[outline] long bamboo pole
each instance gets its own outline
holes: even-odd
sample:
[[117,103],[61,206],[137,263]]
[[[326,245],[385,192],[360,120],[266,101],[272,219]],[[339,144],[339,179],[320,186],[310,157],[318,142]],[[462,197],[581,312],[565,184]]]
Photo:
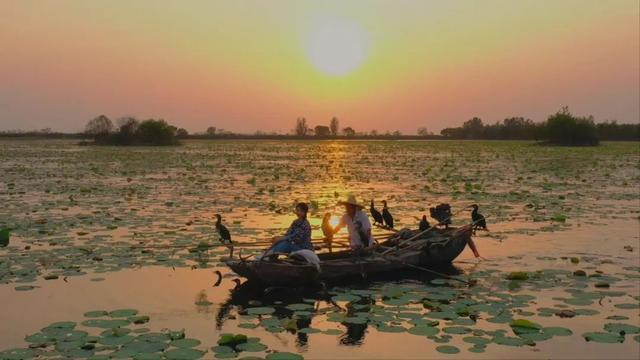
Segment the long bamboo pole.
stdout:
[[394,247],[383,252],[382,255],[385,255],[390,252],[394,250],[396,250],[397,251],[402,244],[412,241],[416,239],[437,227],[437,225],[441,223],[451,219],[454,216],[467,209],[467,207],[466,207],[454,213],[453,213],[447,218],[443,221],[431,226],[430,227],[407,239],[399,241],[397,245]]

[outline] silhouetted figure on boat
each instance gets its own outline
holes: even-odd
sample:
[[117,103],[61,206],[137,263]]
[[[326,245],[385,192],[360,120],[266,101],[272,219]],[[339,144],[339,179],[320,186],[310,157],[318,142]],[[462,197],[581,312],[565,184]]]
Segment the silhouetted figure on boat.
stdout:
[[444,225],[446,229],[452,222],[451,220],[452,216],[450,204],[442,203],[434,207],[430,207],[430,216],[434,219],[438,221],[438,225]]
[[332,213],[326,213],[323,218],[321,226],[321,229],[323,233],[325,246],[329,249],[329,252],[332,252],[332,242],[334,234],[334,230],[330,222],[331,214]]
[[422,232],[427,231],[425,230],[429,229],[430,225],[427,219],[426,215],[423,215],[421,220],[419,224],[419,231]]
[[388,209],[387,201],[383,199],[382,204],[383,202],[383,207],[382,216],[385,224],[388,228],[393,229],[394,227],[394,220]]
[[374,224],[384,225],[383,218],[382,214],[374,207],[374,201],[372,198],[370,206],[370,213],[374,220]]

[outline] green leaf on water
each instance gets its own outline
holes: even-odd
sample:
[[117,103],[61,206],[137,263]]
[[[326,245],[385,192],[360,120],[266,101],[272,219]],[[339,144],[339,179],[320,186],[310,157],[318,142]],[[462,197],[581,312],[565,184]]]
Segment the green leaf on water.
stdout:
[[196,339],[192,339],[187,338],[183,339],[180,339],[174,340],[169,343],[169,345],[174,346],[180,348],[192,348],[198,346],[201,342]]
[[416,335],[427,336],[431,336],[435,335],[439,332],[439,328],[435,327],[420,325],[408,329],[407,331],[411,334]]
[[636,309],[640,308],[640,306],[639,304],[627,303],[623,303],[621,304],[617,304],[613,305],[617,308],[622,309]]
[[301,355],[287,352],[275,352],[267,355],[265,359],[268,360],[302,360],[305,358]]
[[211,348],[211,350],[215,352],[216,353],[230,353],[234,352],[234,350],[233,348],[228,346],[223,346],[219,345]]
[[267,346],[258,342],[246,342],[248,343],[243,343],[238,345],[236,348],[241,351],[252,352],[259,352],[267,350]]
[[271,314],[275,312],[275,309],[271,307],[253,307],[247,309],[247,314],[252,315],[266,315]]
[[36,286],[27,285],[23,285],[21,286],[16,286],[14,289],[17,291],[28,291],[32,290],[36,288]]
[[4,228],[0,230],[0,247],[4,247],[8,246],[10,238],[10,229],[6,228]]
[[358,301],[362,298],[360,296],[351,294],[339,294],[341,295],[336,295],[332,297],[332,300],[335,302],[344,301],[349,302],[353,302]]
[[456,354],[460,352],[460,351],[457,347],[448,345],[441,345],[437,347],[436,346],[436,350],[441,353],[448,354]]
[[622,335],[627,334],[635,334],[640,333],[640,327],[628,324],[620,323],[608,323],[604,325],[604,330],[609,331],[607,332],[617,333]]
[[293,311],[297,311],[312,310],[314,309],[314,306],[310,304],[300,303],[298,304],[290,304],[286,306],[286,308]]
[[187,348],[180,348],[171,350],[165,352],[164,355],[168,360],[185,360],[200,359],[204,354],[204,352],[200,350]]
[[126,326],[130,324],[128,320],[120,319],[106,320],[108,319],[92,319],[88,320],[82,321],[82,325],[89,327],[95,327],[108,329]]
[[224,333],[226,334],[221,334],[221,335],[217,343],[222,346],[228,346],[233,347],[242,343],[246,343],[248,339],[246,335],[242,334],[238,334],[236,335],[228,333]]
[[111,311],[109,314],[110,317],[118,318],[125,317],[130,317],[134,316],[138,314],[138,310],[132,309],[119,309],[117,310]]
[[406,331],[407,330],[403,327],[399,326],[391,326],[384,324],[382,324],[377,326],[377,330],[381,332],[399,333],[402,332]]
[[588,332],[581,335],[585,340],[589,342],[590,341],[602,343],[620,343],[624,342],[624,337],[620,335],[611,333],[597,332]]
[[510,326],[514,332],[514,333],[518,335],[523,334],[540,332],[542,328],[539,324],[537,324],[525,319],[514,319],[510,324]]
[[103,317],[108,315],[108,312],[103,310],[94,310],[96,311],[91,311],[84,313],[84,317],[94,318],[99,317]]
[[448,334],[459,334],[457,335],[467,334],[472,332],[472,329],[467,327],[457,326],[453,326],[451,327],[445,327],[444,326],[443,331]]
[[518,271],[516,272],[512,272],[507,276],[507,280],[528,280],[529,277],[527,272]]

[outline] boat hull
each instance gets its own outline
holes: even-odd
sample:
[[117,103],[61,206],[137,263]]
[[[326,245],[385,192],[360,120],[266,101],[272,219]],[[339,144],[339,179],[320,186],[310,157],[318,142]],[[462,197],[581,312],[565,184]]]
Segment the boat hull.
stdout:
[[431,239],[423,240],[423,244],[417,244],[403,248],[383,247],[369,254],[355,254],[351,253],[337,254],[319,254],[321,261],[319,272],[316,266],[304,263],[295,263],[287,261],[271,261],[228,259],[224,262],[237,274],[249,280],[273,286],[299,286],[312,283],[322,282],[329,283],[342,281],[358,277],[365,278],[370,274],[400,271],[414,266],[427,267],[436,267],[449,265],[464,249],[471,236],[471,226],[466,226],[457,229],[453,228]]

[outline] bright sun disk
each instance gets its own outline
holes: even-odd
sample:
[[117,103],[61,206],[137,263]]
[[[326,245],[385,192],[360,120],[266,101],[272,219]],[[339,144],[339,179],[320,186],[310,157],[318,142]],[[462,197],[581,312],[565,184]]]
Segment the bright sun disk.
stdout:
[[369,48],[369,34],[361,25],[351,19],[334,17],[327,17],[313,21],[304,40],[305,52],[313,66],[325,74],[335,76],[343,76],[349,74],[360,66],[366,59]]

